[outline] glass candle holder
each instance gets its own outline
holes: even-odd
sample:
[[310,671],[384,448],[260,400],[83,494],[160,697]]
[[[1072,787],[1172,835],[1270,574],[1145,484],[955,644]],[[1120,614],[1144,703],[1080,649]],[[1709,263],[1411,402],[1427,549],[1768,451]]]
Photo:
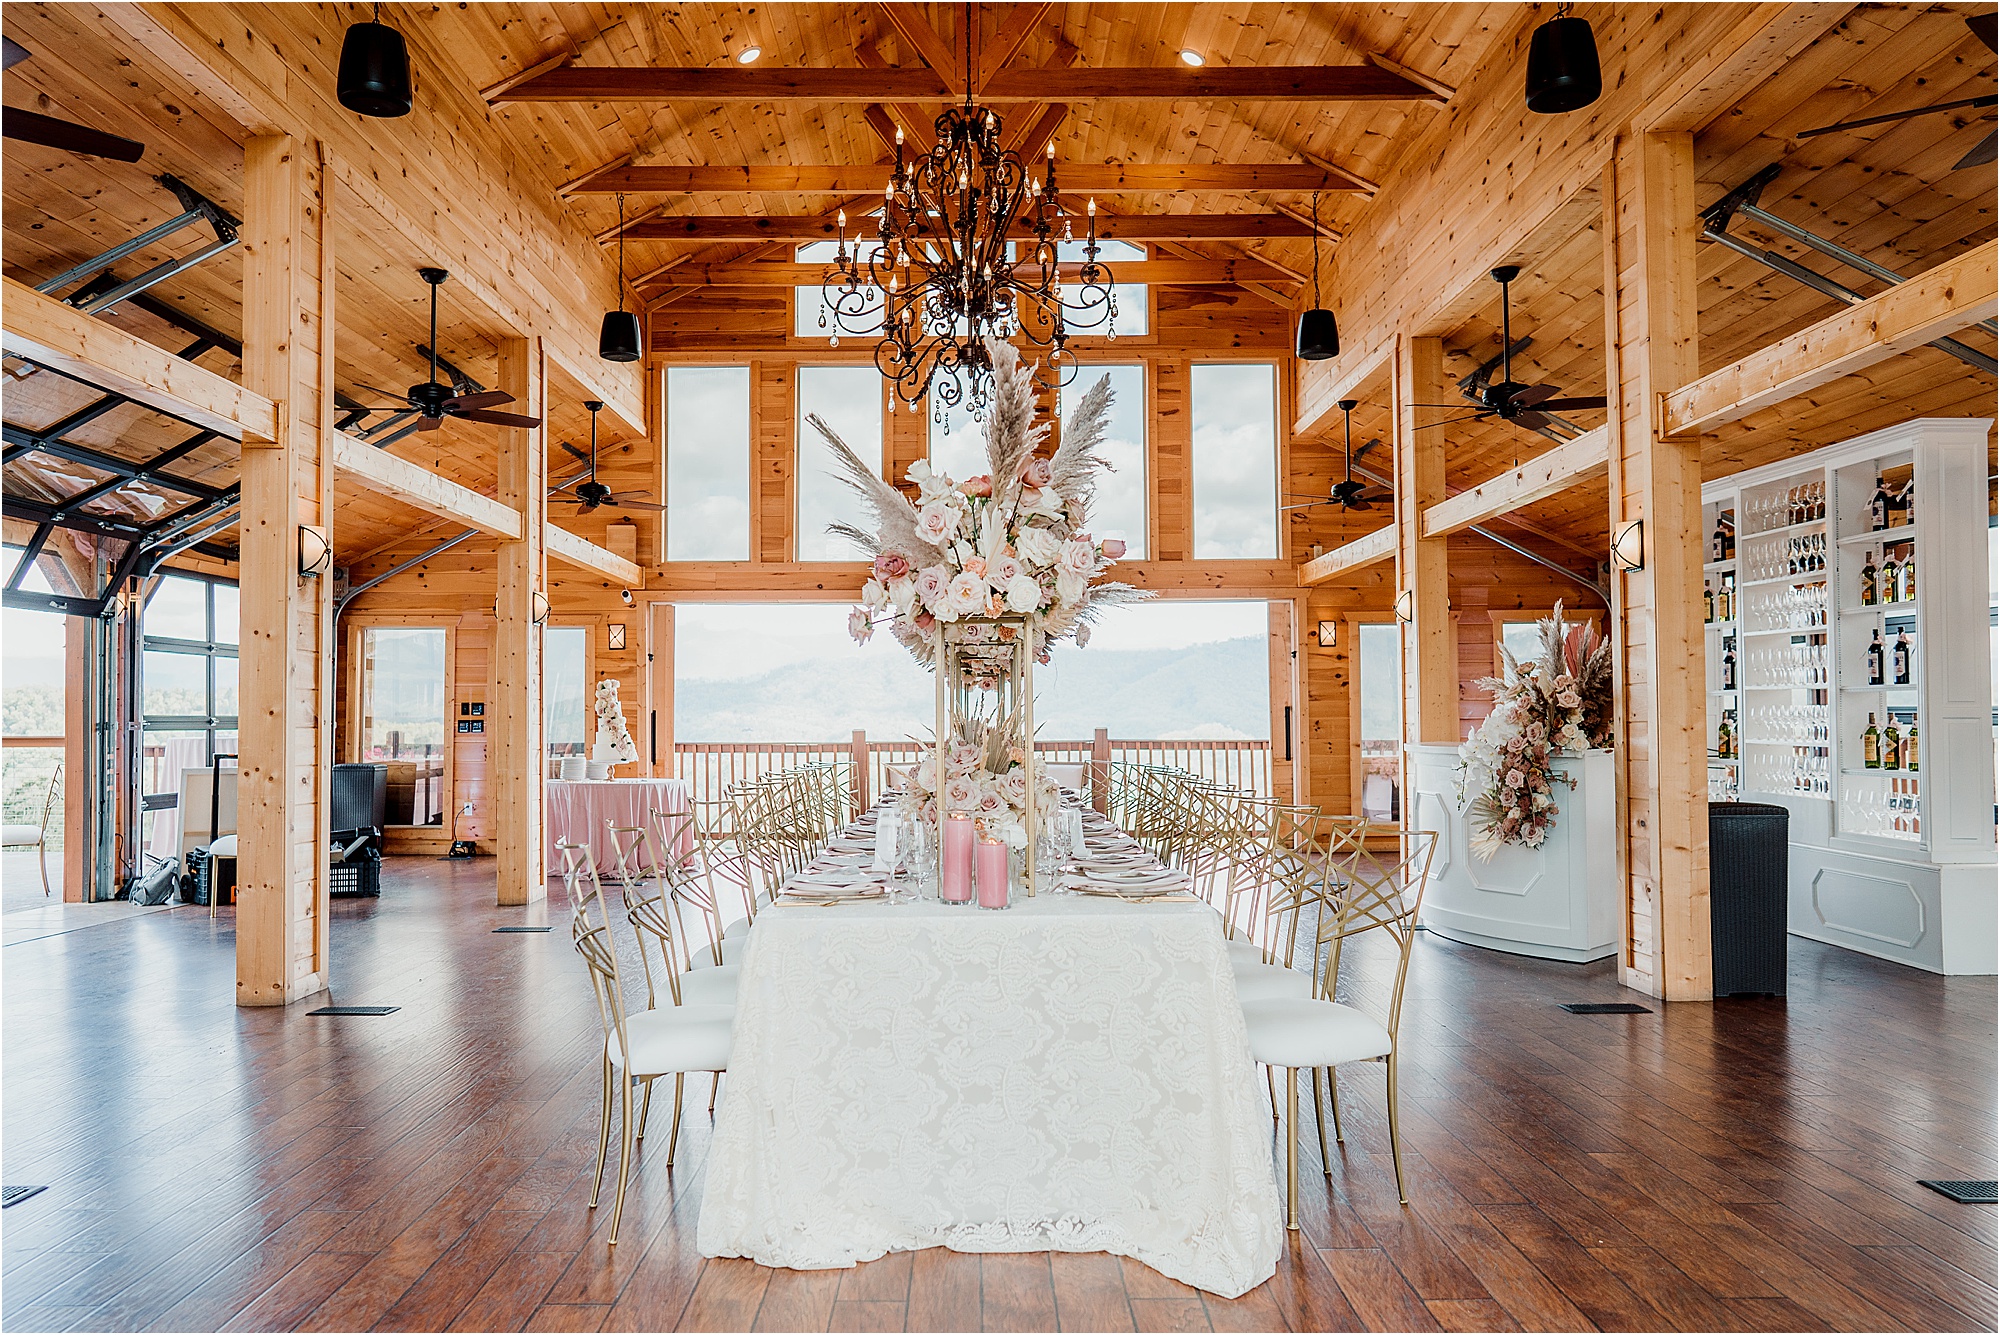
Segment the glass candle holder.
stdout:
[[975,854],[978,906],[983,909],[1006,909],[1010,907],[1010,875],[1008,846],[1001,841],[982,838],[978,843]]
[[973,851],[974,836],[973,823],[968,813],[956,812],[947,814],[944,824],[943,847],[943,866],[941,900],[947,904],[968,904],[972,901]]

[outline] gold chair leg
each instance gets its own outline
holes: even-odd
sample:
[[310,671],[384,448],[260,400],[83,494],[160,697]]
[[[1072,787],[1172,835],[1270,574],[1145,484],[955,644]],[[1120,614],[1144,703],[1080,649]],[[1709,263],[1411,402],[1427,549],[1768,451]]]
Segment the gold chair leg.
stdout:
[[1328,1079],[1328,1099],[1334,1126],[1336,1143],[1344,1145],[1344,1135],[1341,1124],[1338,1103],[1337,1072],[1335,1067],[1326,1068]]
[[667,1158],[668,1167],[673,1167],[678,1130],[682,1118],[684,1074],[676,1072],[675,1077],[674,1097]]
[[1321,1068],[1315,1067],[1312,1071],[1312,1085],[1316,1126],[1323,1171],[1329,1183],[1332,1179],[1331,1166],[1325,1132],[1325,1120],[1322,1106],[1321,1083]]
[[708,1107],[708,1112],[712,1121],[719,1090],[720,1072],[712,1072],[711,1077],[711,1092]]
[[1400,1202],[1405,1205],[1409,1204],[1401,1154],[1398,1127],[1398,1105],[1396,1060],[1393,1050],[1386,1059],[1388,1126]]
[[1267,1087],[1274,1126],[1280,1125],[1280,1113],[1275,1084],[1275,1073],[1273,1067],[1266,1066]]
[[648,1123],[653,1082],[651,1079],[646,1079],[641,1104],[636,1135],[636,1140],[643,1141]]
[[597,1208],[608,1153],[613,1091],[613,1068],[607,1058],[603,1062],[599,1144],[593,1189],[588,1208]]
[[46,858],[47,841],[46,836],[46,829],[44,829],[42,839],[38,845],[41,875],[44,885],[45,898],[51,897],[51,891]]
[[1286,1114],[1284,1124],[1287,1188],[1287,1229],[1293,1231],[1299,1230],[1297,1203],[1296,1123],[1297,1103],[1297,1068],[1287,1068]]
[[621,1075],[621,1149],[616,1196],[608,1245],[615,1247],[618,1241],[618,1231],[627,1194],[635,1138],[631,1092],[633,1079]]

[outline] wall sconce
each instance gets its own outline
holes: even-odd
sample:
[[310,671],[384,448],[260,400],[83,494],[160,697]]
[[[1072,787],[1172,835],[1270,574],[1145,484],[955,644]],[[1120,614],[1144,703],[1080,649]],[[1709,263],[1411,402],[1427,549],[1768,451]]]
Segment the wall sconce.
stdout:
[[550,612],[550,603],[546,595],[540,591],[535,591],[531,594],[530,607],[531,620],[534,625],[540,626],[546,623]]
[[1406,623],[1414,621],[1414,593],[1409,590],[1404,590],[1397,595],[1394,605],[1395,615],[1399,621]]
[[1612,553],[1626,572],[1638,572],[1645,568],[1643,532],[1643,521],[1635,519],[1622,526],[1615,535],[1612,544]]
[[627,626],[623,623],[609,623],[606,628],[607,632],[607,649],[611,651],[623,651],[627,645]]
[[1317,625],[1317,641],[1320,647],[1337,648],[1338,630],[1338,620],[1318,620]]
[[332,551],[329,538],[323,528],[307,525],[299,525],[297,532],[298,575],[302,578],[323,576],[331,567]]

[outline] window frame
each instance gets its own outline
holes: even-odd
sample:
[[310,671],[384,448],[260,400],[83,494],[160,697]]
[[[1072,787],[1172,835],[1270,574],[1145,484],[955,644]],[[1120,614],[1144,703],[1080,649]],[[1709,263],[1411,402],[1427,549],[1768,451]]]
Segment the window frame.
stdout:
[[[864,370],[871,378],[872,391],[885,397],[877,400],[877,434],[872,453],[850,440],[846,442],[865,463],[872,459],[877,477],[883,477],[888,460],[891,429],[889,414],[881,406],[892,389],[870,361],[801,359],[791,364],[791,413],[792,441],[790,475],[790,559],[795,563],[819,566],[849,563],[865,559],[859,551],[843,558],[838,556],[806,557],[801,540],[804,530],[801,513],[805,452],[808,440],[803,384],[806,373],[812,370]],[[868,527],[866,516],[857,508],[850,520],[863,528]]]
[[[758,498],[758,428],[760,420],[759,357],[752,355],[745,357],[677,358],[660,366],[659,393],[660,470],[659,481],[663,509],[660,513],[660,564],[667,565],[729,564],[758,561],[761,538]],[[673,557],[672,510],[673,441],[671,427],[672,380],[675,371],[740,369],[746,377],[746,436],[744,453],[745,555],[741,557]]]
[[[1283,510],[1285,481],[1289,474],[1290,430],[1292,403],[1292,378],[1282,373],[1285,359],[1275,354],[1224,356],[1189,356],[1179,359],[1186,379],[1187,449],[1187,486],[1186,537],[1188,558],[1197,561],[1290,561],[1290,537]],[[1196,472],[1196,371],[1204,366],[1244,366],[1249,365],[1270,367],[1273,380],[1272,418],[1273,453],[1272,517],[1275,552],[1271,557],[1202,557],[1196,553],[1198,492]]]

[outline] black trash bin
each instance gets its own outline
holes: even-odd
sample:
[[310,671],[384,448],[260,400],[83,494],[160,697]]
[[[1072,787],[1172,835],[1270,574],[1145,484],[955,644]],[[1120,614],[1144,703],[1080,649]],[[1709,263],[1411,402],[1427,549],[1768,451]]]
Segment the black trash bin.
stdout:
[[1709,806],[1711,885],[1711,927],[1714,994],[1720,996],[1743,994],[1786,994],[1788,891],[1788,811],[1784,806],[1756,803],[1716,803]]

